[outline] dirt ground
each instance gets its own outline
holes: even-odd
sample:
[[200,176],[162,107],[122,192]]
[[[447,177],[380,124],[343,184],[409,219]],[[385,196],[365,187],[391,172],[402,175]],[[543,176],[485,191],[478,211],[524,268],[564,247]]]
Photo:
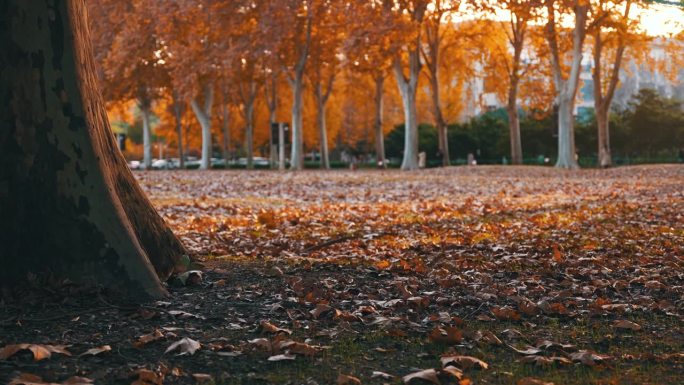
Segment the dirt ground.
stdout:
[[33,282],[18,291],[4,293],[0,305],[0,383],[195,384],[422,384],[684,384],[684,165],[657,165],[599,170],[564,171],[538,167],[461,167],[408,173],[397,171],[349,171],[282,173],[263,171],[190,171],[144,172],[136,174],[157,208],[188,248],[202,273],[187,274],[169,282],[169,299],[138,305],[105,290],[78,287],[67,282]]

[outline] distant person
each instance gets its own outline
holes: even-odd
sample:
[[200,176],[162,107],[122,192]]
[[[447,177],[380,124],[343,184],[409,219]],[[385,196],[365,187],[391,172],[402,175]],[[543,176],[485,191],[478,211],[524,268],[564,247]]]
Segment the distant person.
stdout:
[[426,167],[426,153],[423,151],[418,154],[418,167],[421,168],[421,169]]

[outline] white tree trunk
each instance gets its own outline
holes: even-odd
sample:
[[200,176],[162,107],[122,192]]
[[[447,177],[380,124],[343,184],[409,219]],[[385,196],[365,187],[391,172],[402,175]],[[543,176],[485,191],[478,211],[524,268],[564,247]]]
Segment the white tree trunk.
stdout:
[[329,153],[328,146],[327,132],[326,119],[326,104],[319,100],[318,105],[318,112],[317,117],[319,129],[320,140],[321,164],[321,168],[326,169],[330,169]]
[[143,147],[144,151],[143,162],[144,166],[147,170],[151,169],[152,163],[152,147],[151,138],[150,115],[150,108],[149,103],[145,102],[140,104],[140,108],[142,117],[143,129]]
[[375,123],[375,142],[377,166],[380,168],[387,168],[386,161],[383,130],[383,100],[384,76],[378,76],[375,80]]
[[254,169],[253,156],[253,133],[254,129],[253,108],[253,101],[246,105],[245,104],[246,125],[247,123],[245,140],[246,142],[247,158],[246,169]]
[[195,98],[191,102],[192,108],[200,124],[202,132],[202,143],[200,169],[205,170],[211,168],[212,139],[211,136],[211,109],[213,102],[213,87],[206,87],[204,93],[204,107],[203,109]]
[[303,134],[302,103],[303,81],[303,72],[298,72],[291,83],[293,90],[292,123],[291,131],[292,129],[291,158],[291,164],[290,168],[293,170],[302,170],[304,167],[303,140]]
[[574,105],[573,100],[574,96],[566,96],[560,97],[559,104],[558,139],[558,157],[556,167],[570,169],[575,169],[579,167],[576,158],[576,153],[574,131],[574,120],[573,111]]

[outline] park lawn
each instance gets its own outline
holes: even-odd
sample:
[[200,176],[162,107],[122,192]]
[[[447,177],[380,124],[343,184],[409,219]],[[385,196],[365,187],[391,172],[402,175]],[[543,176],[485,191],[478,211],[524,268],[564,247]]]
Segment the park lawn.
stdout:
[[[406,173],[398,171],[309,171],[298,173],[227,171],[148,172],[135,174],[157,208],[188,248],[204,271],[201,282],[170,285],[170,299],[139,306],[123,303],[108,293],[57,283],[47,289],[28,290],[20,309],[10,301],[0,307],[0,346],[21,343],[67,345],[73,356],[54,354],[50,359],[34,362],[26,352],[0,361],[0,370],[8,379],[27,372],[57,383],[77,374],[100,383],[129,383],[141,377],[169,384],[191,384],[209,377],[217,384],[314,384],[355,383],[341,374],[356,377],[364,384],[402,383],[402,376],[431,368],[443,384],[678,384],[684,382],[684,165],[658,165],[600,170],[566,171],[537,167],[463,167]],[[195,354],[178,356],[176,351],[165,353],[167,347],[185,336],[202,344]],[[469,358],[453,359],[462,379],[443,371],[441,357],[471,356],[488,364],[486,370]],[[112,349],[92,357],[77,354],[105,344]],[[155,341],[140,343],[140,336],[156,334]],[[56,299],[46,305],[45,295]]]

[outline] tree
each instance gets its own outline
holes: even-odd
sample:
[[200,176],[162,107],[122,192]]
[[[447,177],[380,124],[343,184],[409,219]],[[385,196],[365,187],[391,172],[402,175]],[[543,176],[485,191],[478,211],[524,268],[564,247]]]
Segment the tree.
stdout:
[[359,74],[368,76],[373,80],[374,130],[375,150],[378,168],[387,168],[384,138],[384,91],[385,81],[392,66],[393,58],[399,48],[395,45],[394,32],[389,10],[390,2],[384,2],[381,7],[371,2],[359,2],[353,10],[354,18],[348,22],[347,38],[344,44],[344,53],[352,71]]
[[[558,106],[558,154],[556,167],[574,169],[579,167],[576,158],[576,152],[574,132],[574,119],[573,110],[579,82],[579,76],[581,68],[582,55],[587,29],[588,10],[590,6],[587,0],[546,0],[547,19],[545,32],[550,52],[554,85],[557,93],[556,102]],[[572,29],[572,47],[569,54],[570,66],[569,71],[564,70],[564,53],[561,49],[557,14],[562,12],[574,14],[574,25]]]
[[598,131],[598,162],[600,167],[610,167],[612,163],[610,140],[609,121],[612,100],[619,82],[619,78],[625,52],[629,48],[636,49],[636,45],[646,40],[635,32],[638,24],[635,20],[631,19],[630,14],[634,1],[630,0],[624,1],[596,0],[591,10],[593,21],[590,31],[593,42],[592,46],[594,66],[592,72],[594,87],[594,102]]
[[495,9],[500,9],[508,12],[509,18],[506,22],[496,23],[503,28],[509,48],[496,47],[492,54],[496,55],[499,63],[506,76],[507,84],[505,97],[510,139],[510,152],[512,164],[523,164],[523,154],[520,130],[519,101],[520,84],[523,76],[532,67],[523,61],[523,54],[528,37],[530,22],[535,21],[537,11],[542,6],[541,1],[500,0],[495,2]]
[[150,122],[153,101],[160,97],[162,88],[169,85],[169,74],[164,64],[167,59],[156,34],[153,11],[145,0],[98,0],[88,2],[89,10],[100,20],[110,20],[110,23],[96,22],[91,25],[94,44],[97,48],[98,61],[102,64],[105,95],[108,101],[135,99],[141,114],[143,126],[143,163],[146,168],[151,168],[152,160],[152,136]]
[[324,7],[317,8],[314,17],[314,23],[310,53],[308,77],[311,85],[316,106],[316,120],[319,131],[319,144],[321,159],[321,168],[326,169],[330,168],[328,144],[328,135],[326,121],[326,106],[332,92],[337,73],[340,66],[341,50],[345,36],[344,31],[345,21],[344,16],[352,10],[351,5],[344,5],[331,2]]
[[423,58],[427,71],[426,71],[429,81],[431,93],[434,122],[438,135],[439,153],[441,154],[443,166],[450,166],[450,161],[449,142],[447,132],[447,124],[442,110],[440,92],[440,84],[441,80],[439,75],[441,63],[441,52],[444,44],[445,28],[451,21],[454,14],[459,8],[462,2],[459,0],[435,0],[425,16],[424,28],[425,44],[420,45]]
[[302,114],[304,77],[311,47],[314,12],[314,8],[320,7],[322,2],[315,2],[311,0],[269,0],[260,20],[260,29],[269,39],[270,44],[265,47],[266,51],[273,52],[278,58],[292,90],[292,127],[291,170],[301,170],[304,166],[304,150],[303,121]]
[[95,62],[88,28],[85,1],[39,1],[3,0],[0,5],[0,95],[5,102],[0,105],[0,207],[4,219],[0,223],[0,261],[3,266],[0,273],[3,282],[15,282],[28,272],[49,271],[79,282],[94,282],[124,290],[140,297],[162,297],[167,293],[159,281],[169,277],[185,250],[156,212],[130,172],[112,136],[95,74]]
[[236,9],[240,6],[239,2],[226,2],[215,0],[204,0],[199,2],[192,0],[181,0],[172,2],[152,2],[150,6],[155,17],[156,32],[164,42],[164,51],[168,57],[166,61],[171,75],[173,87],[183,98],[190,101],[190,106],[201,128],[202,140],[200,169],[207,169],[211,167],[212,147],[212,112],[215,100],[216,86],[226,70],[226,63],[233,56],[229,45],[230,37],[229,33],[233,19],[240,17]]
[[[392,10],[395,22],[399,29],[405,31],[407,38],[405,47],[395,57],[393,63],[393,70],[401,96],[404,111],[405,139],[404,153],[401,168],[403,170],[418,170],[418,136],[416,94],[422,64],[420,58],[421,34],[421,26],[424,20],[425,13],[429,2],[424,0],[408,1],[398,1]],[[408,73],[405,72],[405,67],[408,67]]]

